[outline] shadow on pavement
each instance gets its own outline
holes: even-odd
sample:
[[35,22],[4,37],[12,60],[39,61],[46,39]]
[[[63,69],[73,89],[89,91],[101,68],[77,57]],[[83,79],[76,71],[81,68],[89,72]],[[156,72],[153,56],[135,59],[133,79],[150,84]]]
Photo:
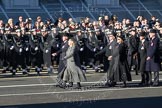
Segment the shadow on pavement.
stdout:
[[53,103],[37,104],[23,105],[7,106],[1,106],[0,108],[161,108],[162,106],[162,97],[149,97],[147,98],[137,98],[121,99],[115,99],[99,100],[86,101],[72,102],[67,102]]

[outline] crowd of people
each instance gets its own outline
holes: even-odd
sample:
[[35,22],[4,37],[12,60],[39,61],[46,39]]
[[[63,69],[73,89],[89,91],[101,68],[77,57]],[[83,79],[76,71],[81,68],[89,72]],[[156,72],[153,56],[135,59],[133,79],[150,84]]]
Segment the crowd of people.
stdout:
[[[26,75],[30,74],[30,70],[33,66],[38,75],[40,75],[43,68],[46,67],[49,74],[53,73],[53,64],[58,65],[58,85],[63,88],[67,87],[66,83],[69,82],[70,86],[73,86],[73,83],[76,82],[79,89],[81,87],[80,82],[87,79],[84,74],[86,71],[88,66],[92,68],[97,72],[101,72],[101,70],[108,73],[106,86],[115,86],[119,82],[123,82],[124,86],[127,86],[126,81],[131,81],[131,70],[134,70],[136,75],[141,74],[141,81],[140,85],[144,85],[151,86],[149,85],[157,86],[159,85],[160,57],[160,52],[159,48],[160,44],[160,38],[162,35],[162,25],[159,19],[152,15],[150,19],[147,19],[143,16],[138,16],[136,20],[132,21],[126,18],[119,22],[117,15],[110,16],[106,15],[105,16],[99,17],[97,21],[94,21],[87,17],[86,18],[82,18],[79,22],[75,22],[71,17],[67,20],[62,18],[58,18],[56,22],[52,22],[50,18],[42,22],[41,16],[37,16],[36,21],[28,17],[25,21],[22,16],[19,16],[18,21],[15,23],[14,19],[9,18],[7,23],[4,23],[3,20],[0,20],[0,66],[2,69],[2,73],[9,71],[15,76],[19,68],[22,72],[22,73]],[[152,81],[152,71],[154,74],[154,81]]]

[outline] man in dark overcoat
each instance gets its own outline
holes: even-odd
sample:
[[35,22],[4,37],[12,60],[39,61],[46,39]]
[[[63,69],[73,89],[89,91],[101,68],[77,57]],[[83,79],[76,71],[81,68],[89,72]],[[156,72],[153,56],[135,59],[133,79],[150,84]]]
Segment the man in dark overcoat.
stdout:
[[134,28],[132,28],[130,33],[130,37],[128,39],[128,58],[129,68],[131,72],[132,66],[136,67],[135,68],[136,76],[138,74],[138,70],[137,72],[138,68],[138,52],[139,40],[137,36],[136,29]]
[[[160,41],[156,34],[156,30],[152,29],[151,29],[149,33],[150,39],[147,53],[146,70],[149,74],[149,84],[151,84],[154,86],[158,86],[159,84],[159,76],[160,66],[160,62],[159,47],[159,43]],[[151,72],[155,73],[154,74],[154,78],[153,85],[152,82],[152,76]]]

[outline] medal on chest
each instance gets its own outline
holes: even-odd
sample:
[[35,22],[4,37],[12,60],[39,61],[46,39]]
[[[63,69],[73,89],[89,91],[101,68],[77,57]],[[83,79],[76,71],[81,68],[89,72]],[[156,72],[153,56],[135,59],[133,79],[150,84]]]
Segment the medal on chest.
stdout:
[[109,49],[112,49],[112,46],[109,46]]

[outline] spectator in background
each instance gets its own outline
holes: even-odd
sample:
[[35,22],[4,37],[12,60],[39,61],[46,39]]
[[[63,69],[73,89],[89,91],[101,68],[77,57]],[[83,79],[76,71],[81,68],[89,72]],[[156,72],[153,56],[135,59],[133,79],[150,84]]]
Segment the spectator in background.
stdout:
[[0,20],[0,31],[2,35],[4,33],[5,25],[3,22],[3,20]]
[[27,18],[25,22],[25,27],[26,31],[32,30],[33,26],[32,23],[32,19],[31,18]]
[[15,27],[14,22],[12,18],[9,18],[8,20],[8,24],[7,22],[6,27],[10,29],[12,33],[14,30],[15,32]]
[[44,24],[41,17],[39,16],[38,16],[35,23],[34,28],[35,28],[37,32],[39,32],[43,25]]
[[23,23],[23,17],[21,16],[19,16],[18,21],[16,24],[16,28],[20,27],[20,24]]
[[109,22],[109,16],[107,15],[105,16],[104,17],[104,22],[105,26],[108,26]]
[[151,16],[151,20],[149,22],[149,27],[151,28],[155,25],[156,21],[156,17],[155,16]]

